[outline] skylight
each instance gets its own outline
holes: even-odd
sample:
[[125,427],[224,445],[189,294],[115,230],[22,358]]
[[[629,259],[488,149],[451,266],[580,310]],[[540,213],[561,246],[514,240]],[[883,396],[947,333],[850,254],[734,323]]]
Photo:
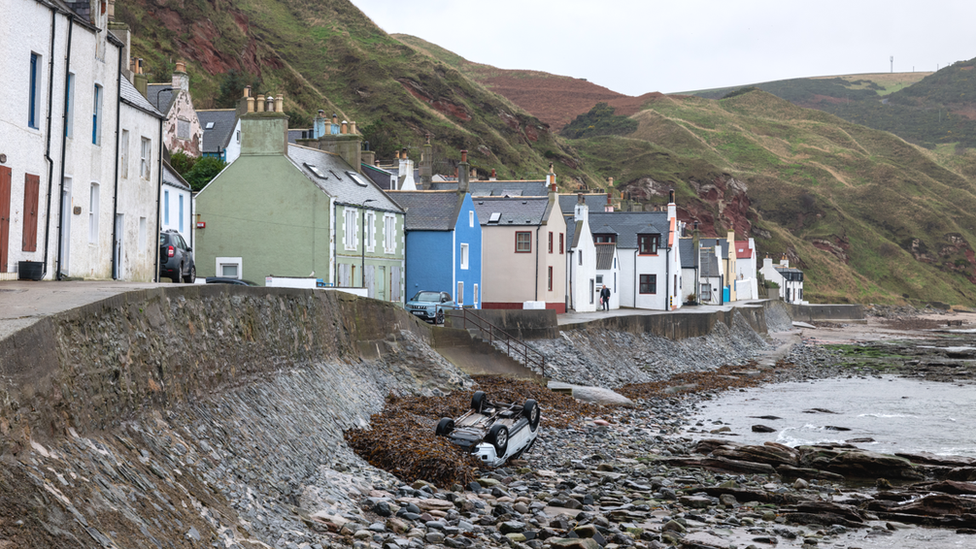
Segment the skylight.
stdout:
[[314,174],[318,177],[323,179],[327,179],[327,177],[317,166],[308,164],[309,163],[304,163],[304,166],[308,169]]
[[213,129],[214,127],[214,122],[207,122],[205,129]]
[[492,212],[490,216],[488,223],[497,223],[499,222],[501,217],[501,213],[499,212]]
[[358,185],[362,187],[367,187],[368,185],[357,173],[349,171],[345,173]]

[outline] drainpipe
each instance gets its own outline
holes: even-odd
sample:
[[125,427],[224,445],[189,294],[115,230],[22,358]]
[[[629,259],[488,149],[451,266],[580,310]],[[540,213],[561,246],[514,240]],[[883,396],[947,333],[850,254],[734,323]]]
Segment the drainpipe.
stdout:
[[50,200],[53,182],[54,166],[54,162],[50,155],[52,137],[51,132],[53,109],[54,56],[56,21],[57,10],[52,5],[51,10],[51,28],[49,84],[49,88],[46,140],[45,158],[49,165],[46,216],[43,262],[41,279],[46,276],[49,244],[50,210]]
[[570,250],[568,253],[568,259],[569,259],[567,272],[569,281],[568,286],[568,300],[571,308],[575,311],[575,297],[572,290],[573,286],[573,275],[574,267],[573,258],[574,252]]
[[121,85],[124,47],[119,47],[118,59],[117,82],[117,102],[116,111],[117,115],[116,124],[114,186],[113,197],[112,236],[112,279],[117,280],[122,279],[122,261],[121,254],[116,258],[117,250],[120,252],[118,240],[121,236],[118,232],[117,220],[118,212],[119,172],[120,165],[119,158],[120,136],[121,100]]
[[155,239],[152,246],[155,258],[154,263],[154,271],[155,273],[154,282],[160,282],[159,269],[159,244],[160,224],[161,188],[163,183],[162,168],[163,146],[163,125],[165,118],[159,118],[158,143],[158,152],[157,188],[156,211],[156,230]]
[[633,264],[634,266],[634,270],[633,279],[635,280],[634,297],[633,307],[637,309],[637,302],[639,294],[639,279],[637,273],[637,260],[639,248],[639,243],[638,245],[638,249],[635,249],[634,254],[634,260]]
[[[59,187],[58,234],[57,256],[55,274],[56,280],[62,280],[62,258],[61,253],[64,235],[63,227],[64,221],[62,216],[64,212],[64,193],[63,195],[65,169],[66,149],[66,132],[62,132],[61,159],[61,163]],[[72,44],[73,18],[69,14],[68,19],[69,24],[67,46],[65,61],[65,83],[67,81],[69,74]],[[67,110],[69,98],[67,84],[65,88],[63,116],[63,126],[67,124]],[[50,210],[48,216],[50,221]]]
[[539,232],[542,225],[540,224],[536,231],[535,256],[536,254],[535,271],[535,301],[538,301],[538,296],[539,292],[538,289],[539,267],[539,256],[541,255],[539,249]]

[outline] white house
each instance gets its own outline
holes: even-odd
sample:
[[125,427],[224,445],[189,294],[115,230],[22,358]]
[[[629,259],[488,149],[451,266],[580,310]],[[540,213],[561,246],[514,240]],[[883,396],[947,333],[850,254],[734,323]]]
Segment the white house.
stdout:
[[767,281],[773,282],[779,285],[779,297],[789,303],[806,303],[803,299],[803,273],[800,269],[790,268],[788,259],[784,256],[778,265],[774,264],[771,258],[764,258],[763,265],[760,272]]
[[758,299],[757,266],[755,244],[753,237],[747,240],[734,242],[736,275],[735,286],[736,295],[738,300]]
[[192,247],[193,226],[192,228],[191,193],[190,185],[164,160],[163,165],[163,180],[160,192],[160,231],[175,230],[179,232],[187,243]]
[[8,0],[0,4],[0,57],[8,61],[7,86],[17,92],[0,96],[0,124],[4,141],[0,147],[0,279],[18,278],[20,266],[48,279],[59,277],[152,279],[154,252],[140,253],[141,220],[146,217],[145,234],[155,236],[155,191],[158,185],[158,169],[148,173],[148,178],[123,177],[125,168],[131,169],[143,136],[148,137],[150,158],[158,159],[159,114],[133,94],[120,69],[129,65],[125,42],[109,29],[109,15],[100,2],[43,2],[35,0]]
[[567,288],[569,297],[568,307],[578,312],[592,312],[600,308],[599,297],[601,286],[597,286],[596,275],[597,260],[596,255],[596,248],[588,222],[588,207],[580,193],[575,209],[575,214],[572,222],[567,224],[567,233],[570,243],[567,265],[569,279]]

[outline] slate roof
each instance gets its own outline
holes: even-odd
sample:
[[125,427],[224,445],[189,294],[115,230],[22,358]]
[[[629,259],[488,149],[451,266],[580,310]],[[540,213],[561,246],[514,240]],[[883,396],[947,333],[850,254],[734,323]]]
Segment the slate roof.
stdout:
[[121,100],[137,109],[160,119],[165,119],[165,115],[158,111],[134,86],[127,78],[121,78]]
[[[469,182],[469,191],[473,197],[492,196],[548,196],[548,191],[545,180],[506,180],[484,181],[476,180]],[[432,190],[457,190],[457,181],[449,182],[432,182],[430,186]]]
[[190,186],[168,162],[164,160],[163,163],[163,184],[178,188],[182,190],[188,191],[192,190]]
[[712,249],[700,249],[700,266],[699,277],[718,277],[722,276],[722,272],[719,267],[718,260]]
[[688,238],[679,239],[679,248],[681,268],[685,268],[694,269],[696,266],[694,255],[694,243],[693,239]]
[[[548,207],[548,197],[523,197],[517,198],[495,197],[473,197],[474,205],[477,216],[482,226],[535,226],[540,225],[547,219]],[[492,223],[491,216],[494,212],[500,214],[498,222]]]
[[[237,123],[236,109],[208,109],[196,111],[203,131],[202,152],[215,154],[227,148]],[[207,125],[212,123],[213,127],[208,130]]]
[[288,143],[297,143],[297,140],[302,139],[311,139],[314,134],[314,130],[312,128],[304,129],[294,129],[288,128]]
[[700,247],[712,247],[719,246],[720,250],[720,259],[728,259],[728,239],[708,238],[702,238],[700,241]]
[[161,91],[163,88],[172,87],[172,83],[147,84],[147,99],[157,110],[167,115],[174,99],[176,90]]
[[448,231],[455,229],[457,220],[464,197],[453,191],[388,191],[389,195],[405,210],[405,230]]
[[[358,173],[338,155],[324,151],[289,143],[287,156],[306,176],[339,203],[361,206],[368,199],[374,200],[366,208],[371,209],[403,212],[401,207],[368,178]],[[318,173],[312,170],[309,166],[315,167]]]
[[609,270],[613,268],[613,260],[616,249],[616,245],[612,243],[598,243],[595,245],[596,249],[596,270]]
[[396,174],[385,169],[363,163],[361,165],[362,173],[368,177],[383,190],[390,190],[392,179],[396,177]]
[[[573,229],[572,234],[569,235],[569,239],[571,243],[571,249],[576,249],[579,245],[579,239],[582,235],[582,231],[583,221],[581,220],[573,223]],[[570,225],[571,224],[567,224],[567,231]]]
[[[607,197],[607,193],[593,193],[589,194],[583,193],[584,201],[590,213],[604,213],[606,204]],[[578,194],[560,194],[558,197],[560,208],[564,216],[572,217],[575,213],[575,206],[578,201]]]
[[665,245],[669,227],[667,212],[590,212],[588,216],[592,234],[605,234],[604,226],[608,227],[617,233],[617,248],[622,249],[634,249],[638,247],[637,234],[658,234],[662,235],[661,243]]

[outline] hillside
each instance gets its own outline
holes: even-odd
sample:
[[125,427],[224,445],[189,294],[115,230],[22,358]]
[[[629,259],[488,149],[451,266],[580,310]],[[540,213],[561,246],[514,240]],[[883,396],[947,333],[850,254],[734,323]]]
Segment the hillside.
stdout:
[[454,69],[390,37],[347,0],[201,0],[176,3],[163,0],[129,0],[116,6],[118,20],[128,23],[133,33],[133,54],[146,59],[152,81],[168,81],[175,60],[186,59],[191,77],[191,89],[197,109],[213,107],[229,71],[238,71],[246,81],[259,81],[259,92],[285,92],[285,108],[292,116],[292,124],[301,123],[306,127],[317,109],[339,113],[344,119],[355,120],[381,158],[389,158],[398,148],[407,147],[415,159],[427,133],[431,135],[438,170],[450,174],[458,158],[458,149],[469,149],[471,164],[485,175],[495,168],[500,178],[541,177],[552,159],[558,162],[557,173],[572,180],[586,181],[586,174],[576,168],[570,152],[551,135],[547,125]]

